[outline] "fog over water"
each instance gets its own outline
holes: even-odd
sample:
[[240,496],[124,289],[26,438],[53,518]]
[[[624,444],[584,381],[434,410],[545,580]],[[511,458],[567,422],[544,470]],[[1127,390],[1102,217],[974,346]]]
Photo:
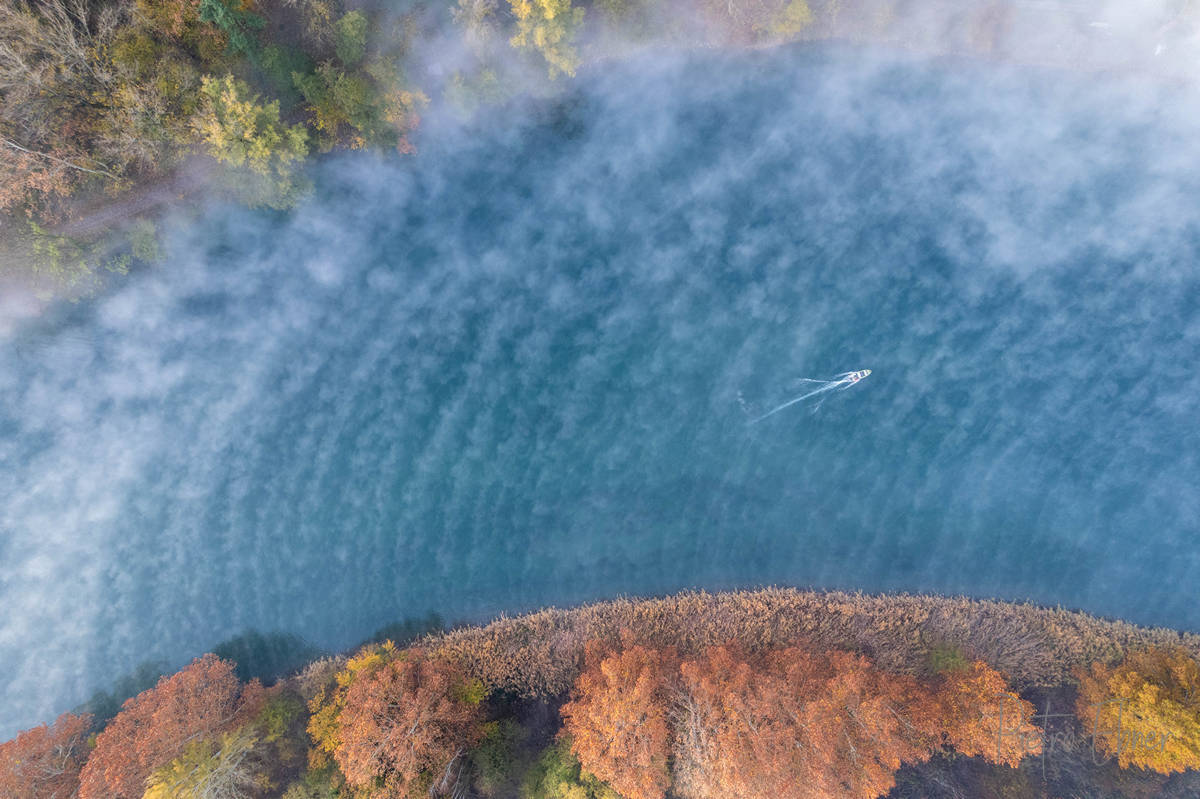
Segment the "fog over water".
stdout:
[[[8,335],[0,361],[0,736],[50,718],[150,657],[178,664],[244,629],[293,631],[326,648],[347,647],[390,620],[434,610],[452,620],[627,594],[779,584],[1017,598],[1198,630],[1200,337],[1200,125],[1194,93],[1141,81],[811,47],[735,55],[701,54],[606,65],[579,79],[561,101],[489,112],[465,128],[431,119],[410,160],[347,156],[325,165],[314,198],[286,218],[222,207],[168,233],[169,263],[102,298]],[[803,403],[750,426],[744,408],[760,413],[805,390],[794,380],[868,368],[872,376],[811,412]]]

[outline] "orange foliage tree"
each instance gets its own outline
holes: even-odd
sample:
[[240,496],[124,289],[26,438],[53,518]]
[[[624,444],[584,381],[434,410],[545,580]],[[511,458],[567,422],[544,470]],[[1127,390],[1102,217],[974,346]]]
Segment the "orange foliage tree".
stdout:
[[928,692],[911,677],[883,674],[862,656],[840,651],[817,653],[794,647],[774,651],[753,659],[728,646],[710,648],[699,658],[682,663],[682,690],[675,764],[677,793],[685,797],[737,796],[742,797],[878,797],[894,785],[894,773],[903,762],[921,762],[930,756],[935,733]]
[[1093,736],[1096,749],[1109,757],[1115,757],[1122,768],[1136,766],[1166,774],[1200,767],[1200,662],[1190,653],[1180,648],[1157,647],[1131,654],[1118,665],[1093,664],[1089,670],[1076,672],[1080,687],[1076,711],[1088,733]]
[[628,799],[661,799],[672,782],[668,766],[671,741],[669,716],[678,667],[678,657],[673,649],[659,650],[634,645],[618,653],[601,657],[597,648],[589,647],[585,669],[578,679],[572,698],[561,710],[567,732],[572,738],[571,748],[583,767]]
[[932,683],[879,670],[867,658],[850,652],[788,647],[751,655],[735,645],[711,647],[681,663],[676,650],[629,645],[621,652],[605,655],[595,641],[587,649],[584,668],[562,713],[573,751],[583,768],[629,799],[662,799],[668,790],[685,799],[737,796],[741,799],[848,797],[870,799],[887,794],[902,763],[921,763],[942,747],[951,746],[961,753],[1015,766],[1024,755],[1040,752],[1041,734],[1032,723],[1034,707],[1011,690],[1004,676],[981,661],[944,672]]
[[141,799],[146,788],[145,781],[152,772],[180,755],[188,745],[231,729],[257,712],[262,703],[263,690],[256,680],[243,687],[234,675],[234,664],[210,654],[196,660],[176,674],[160,679],[157,685],[126,701],[118,714],[97,737],[95,747],[80,774],[79,799]]
[[313,744],[308,753],[309,768],[314,771],[327,767],[341,743],[341,713],[345,709],[348,692],[355,681],[368,676],[378,669],[397,658],[400,654],[391,640],[379,644],[368,644],[347,660],[342,668],[334,670],[322,680],[323,684],[314,694],[308,704],[310,713],[307,729]]
[[44,724],[21,733],[14,739],[0,744],[0,795],[8,799],[66,799],[75,795],[79,780],[79,772],[86,757],[86,737],[93,719],[88,715],[62,714],[50,727]]
[[967,756],[981,756],[990,762],[1016,767],[1025,755],[1035,755],[1041,752],[1043,733],[1032,721],[1036,711],[1033,705],[1012,691],[1005,677],[982,661],[976,661],[966,666],[948,671],[940,677],[935,687],[933,708],[936,712],[935,722],[940,731],[942,743]]
[[357,788],[373,788],[380,797],[402,797],[423,789],[437,795],[450,793],[457,783],[465,753],[481,738],[483,686],[478,680],[470,680],[456,664],[444,659],[431,658],[419,650],[411,650],[356,679],[349,687],[338,721],[338,744],[333,756],[351,786]]

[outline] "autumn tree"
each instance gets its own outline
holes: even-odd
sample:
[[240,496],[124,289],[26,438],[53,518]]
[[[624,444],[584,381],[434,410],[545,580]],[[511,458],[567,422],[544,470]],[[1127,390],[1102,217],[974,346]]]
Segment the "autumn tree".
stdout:
[[570,0],[510,0],[511,9],[517,23],[517,33],[509,40],[513,47],[536,50],[542,54],[548,64],[550,77],[555,78],[560,72],[573,77],[580,61],[573,42],[582,23],[584,12],[582,8],[573,8]]
[[204,60],[213,60],[218,52],[227,46],[228,40],[221,30],[201,18],[202,0],[135,0],[136,14],[145,23],[143,28],[179,42],[196,53]]
[[894,785],[894,774],[902,762],[919,763],[930,756],[934,732],[929,715],[914,711],[929,702],[929,693],[911,677],[882,674],[860,655],[837,651],[819,654],[792,647],[752,659],[729,647],[714,647],[698,658],[683,662],[675,758],[676,792],[683,797],[702,799],[715,796],[764,797],[878,797]]
[[577,681],[571,699],[561,710],[566,732],[572,739],[571,749],[584,768],[629,799],[661,799],[671,784],[668,762],[670,751],[669,717],[672,688],[678,667],[678,657],[673,649],[662,650],[632,646],[619,652],[602,656],[594,649],[589,650],[587,666]]
[[79,773],[87,754],[86,738],[93,720],[87,715],[62,714],[52,725],[42,725],[20,733],[13,739],[0,744],[0,795],[8,799],[67,799],[75,795],[79,781]]
[[156,770],[183,754],[193,742],[215,737],[234,728],[257,712],[262,702],[262,688],[254,681],[243,687],[234,675],[234,664],[207,654],[174,675],[161,678],[156,686],[126,701],[121,711],[96,738],[95,747],[80,774],[80,799],[141,799],[147,778]]
[[303,753],[303,700],[284,683],[264,690],[260,710],[237,727],[217,735],[194,739],[174,760],[154,771],[148,779],[143,799],[248,799],[261,795],[295,772],[295,768]]
[[[734,41],[745,42],[768,40],[792,39],[812,27],[815,21],[815,15],[806,0],[699,0],[699,8],[715,29]],[[825,16],[837,14],[836,3],[823,3]]]
[[244,198],[253,204],[286,207],[294,202],[299,189],[295,171],[307,152],[307,134],[302,125],[287,125],[280,120],[278,101],[263,103],[247,84],[228,75],[220,80],[206,76],[202,79],[203,108],[195,119],[195,129],[213,156],[222,162],[236,168],[246,168],[251,179]]
[[380,796],[400,798],[422,788],[435,795],[450,795],[458,783],[465,753],[481,738],[483,683],[468,678],[453,662],[428,656],[420,650],[409,650],[351,683],[338,719],[339,744],[333,756],[351,787],[376,789]]
[[811,26],[814,18],[806,0],[789,0],[775,15],[766,26],[766,32],[776,37],[787,39],[794,38]]
[[104,118],[107,96],[115,85],[115,76],[99,67],[96,54],[111,45],[123,19],[120,5],[93,9],[83,0],[52,0],[31,4],[0,1],[0,210],[22,209],[28,212],[52,213],[59,201],[83,185],[119,180],[117,172],[93,154],[92,137]]
[[935,682],[931,708],[937,713],[933,720],[940,734],[942,743],[967,756],[981,756],[988,761],[1016,767],[1024,756],[1041,753],[1042,731],[1031,722],[1036,712],[1035,706],[1014,692],[1003,675],[980,660],[944,671]]
[[1097,749],[1118,762],[1124,768],[1135,766],[1167,774],[1200,767],[1200,664],[1192,654],[1180,648],[1157,647],[1130,654],[1118,665],[1092,664],[1090,669],[1077,671],[1080,687],[1076,710],[1085,730],[1092,736]]
[[306,669],[303,676],[308,677],[313,670],[319,673],[311,678],[319,684],[312,690],[308,705],[310,713],[307,730],[313,744],[307,756],[311,771],[326,768],[342,744],[341,714],[345,710],[350,689],[358,680],[367,678],[376,671],[399,656],[399,652],[390,640],[379,644],[372,644],[362,648],[339,669],[333,661],[320,661],[314,665],[316,669]]
[[205,738],[188,744],[181,755],[157,770],[148,778],[143,799],[250,799],[264,787],[260,780],[261,768],[257,746],[259,741],[249,725],[236,730],[224,733],[216,739]]
[[64,216],[66,198],[81,190],[103,190],[110,193],[129,187],[132,178],[154,174],[170,167],[191,149],[194,137],[189,123],[196,107],[201,71],[212,66],[225,50],[226,37],[199,17],[200,0],[119,0],[103,3],[86,0],[43,0],[33,3],[0,1],[0,210],[22,210],[44,220]]

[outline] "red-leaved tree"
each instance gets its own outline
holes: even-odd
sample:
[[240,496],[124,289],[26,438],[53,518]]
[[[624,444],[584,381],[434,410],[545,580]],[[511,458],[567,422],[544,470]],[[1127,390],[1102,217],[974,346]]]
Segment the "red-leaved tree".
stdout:
[[118,714],[97,737],[95,747],[80,775],[79,799],[141,799],[145,790],[145,780],[152,772],[180,755],[189,744],[228,731],[257,712],[263,701],[263,690],[256,680],[243,687],[234,674],[234,664],[209,653],[173,675],[160,679],[157,685],[126,701]]
[[42,725],[20,733],[13,739],[0,744],[0,795],[6,799],[67,799],[75,795],[79,781],[79,773],[87,754],[86,737],[91,725],[91,717],[68,714],[61,715],[52,725]]

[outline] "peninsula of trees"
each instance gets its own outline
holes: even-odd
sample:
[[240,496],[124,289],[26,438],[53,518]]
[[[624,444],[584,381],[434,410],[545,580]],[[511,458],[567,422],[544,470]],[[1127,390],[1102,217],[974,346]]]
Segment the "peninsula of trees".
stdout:
[[17,799],[353,799],[417,797],[519,797],[523,799],[798,799],[898,797],[1194,796],[1200,781],[1200,638],[1024,605],[927,597],[853,595],[773,589],[717,595],[691,593],[656,600],[611,602],[570,610],[555,610],[427,635],[406,643],[373,640],[347,655],[321,658],[271,684],[238,679],[235,662],[208,654],[127,699],[112,716],[69,713],[0,745],[0,795]]

